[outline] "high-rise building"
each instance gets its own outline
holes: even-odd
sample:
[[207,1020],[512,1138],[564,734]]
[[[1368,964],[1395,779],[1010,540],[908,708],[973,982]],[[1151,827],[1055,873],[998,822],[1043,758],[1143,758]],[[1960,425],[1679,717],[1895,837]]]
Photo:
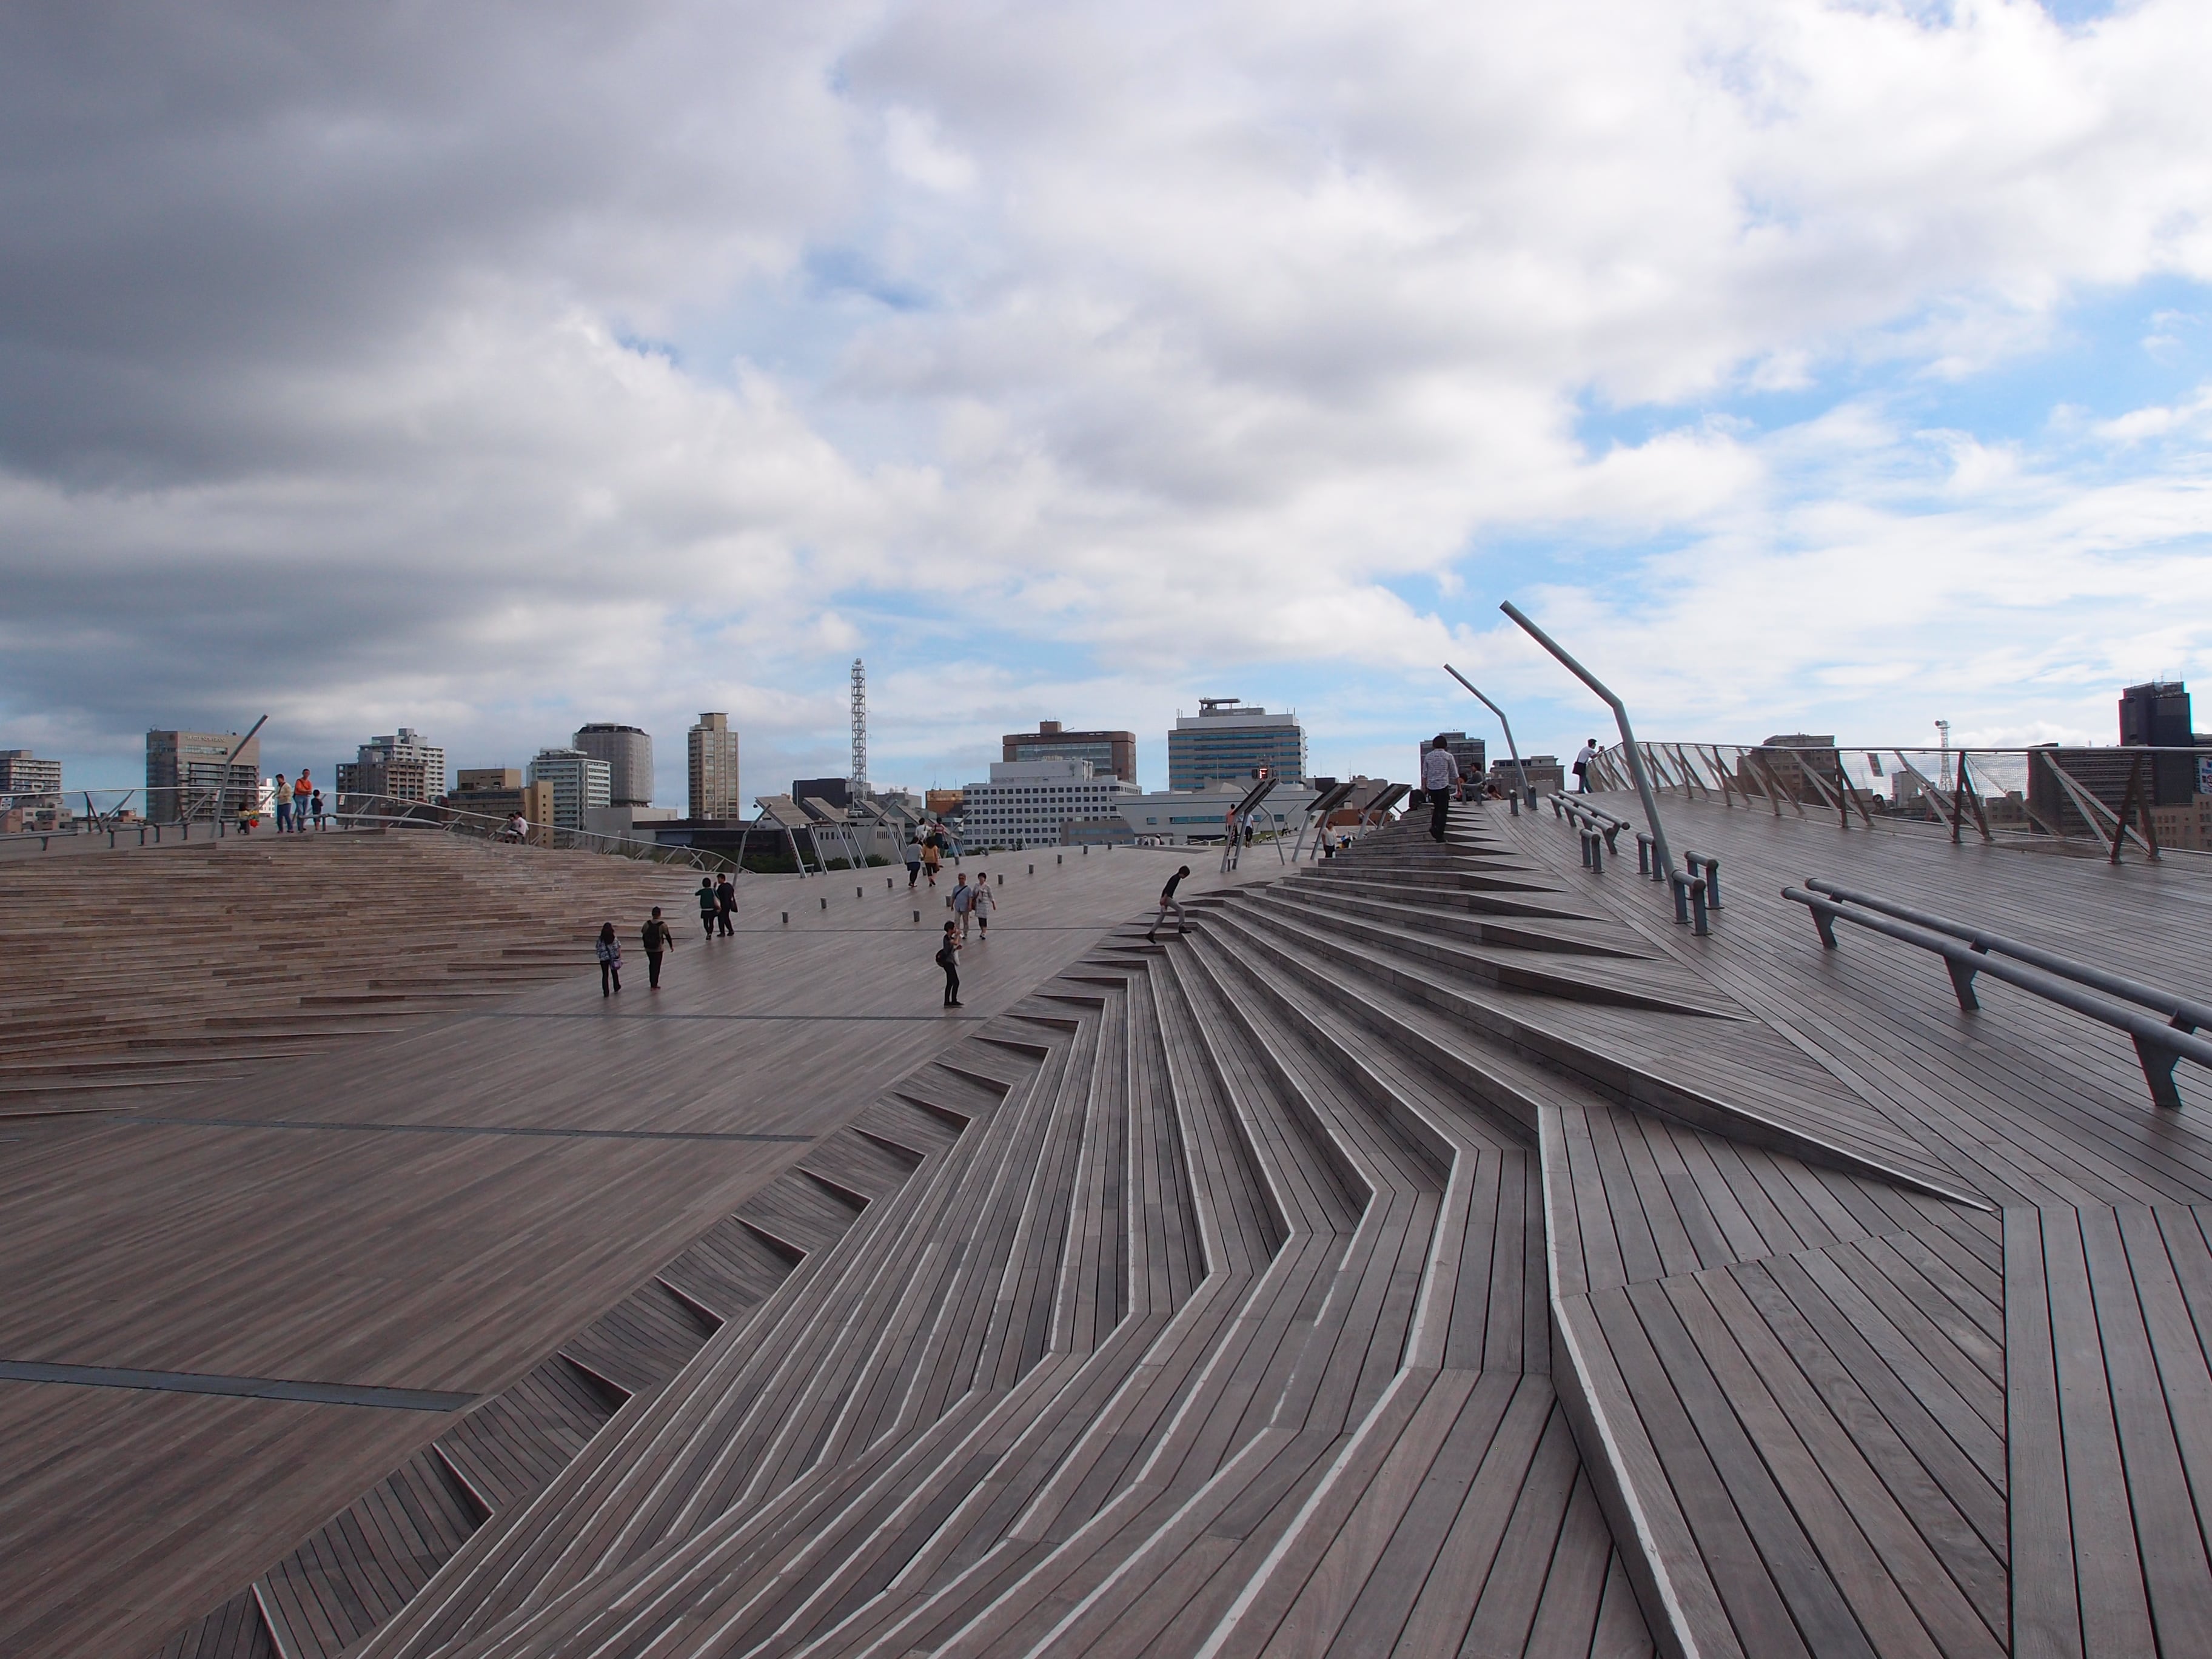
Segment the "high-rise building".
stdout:
[[1168,738],[1170,790],[1194,790],[1216,781],[1235,781],[1254,778],[1262,768],[1282,782],[1303,782],[1306,773],[1306,739],[1293,712],[1271,714],[1263,708],[1243,706],[1237,698],[1204,698],[1196,717],[1180,717]]
[[694,820],[733,820],[743,816],[739,780],[739,733],[729,727],[726,713],[702,713],[689,733],[689,817]]
[[580,727],[574,735],[572,746],[589,756],[608,763],[611,779],[611,805],[649,805],[654,778],[651,735],[634,726],[594,722]]
[[15,796],[58,795],[63,789],[62,766],[58,761],[38,759],[30,749],[0,750],[0,795]]
[[[2186,750],[2194,744],[2191,698],[2183,682],[2154,682],[2124,688],[2118,705],[2120,744],[2124,746],[2144,745]],[[2189,803],[2197,789],[2197,767],[2193,754],[2176,753],[2153,757],[2149,769],[2155,806],[2176,805]]]
[[[151,729],[147,734],[147,817],[155,823],[210,820],[242,799],[258,799],[259,787],[258,733],[240,747],[240,734]],[[238,750],[226,773],[225,761]]]
[[398,800],[434,802],[447,792],[447,757],[442,747],[425,744],[415,729],[402,727],[394,734],[376,737],[359,746],[356,761],[337,765],[335,784],[338,795],[381,796]]
[[1136,738],[1133,732],[1122,731],[1067,731],[1059,720],[1041,721],[1037,732],[1002,735],[1002,761],[1009,763],[1059,759],[1088,760],[1098,776],[1118,778],[1128,782],[1137,781]]
[[552,822],[557,829],[583,830],[586,812],[609,805],[611,769],[607,763],[576,749],[550,748],[540,751],[529,765],[529,784],[550,786],[552,793]]
[[[1469,781],[1480,781],[1486,772],[1486,739],[1471,738],[1463,732],[1446,732],[1437,734],[1444,738],[1447,750],[1457,762],[1461,778]],[[1419,750],[1425,753],[1433,743],[1433,737],[1419,742]],[[1419,777],[1419,757],[1417,753],[1413,775]]]

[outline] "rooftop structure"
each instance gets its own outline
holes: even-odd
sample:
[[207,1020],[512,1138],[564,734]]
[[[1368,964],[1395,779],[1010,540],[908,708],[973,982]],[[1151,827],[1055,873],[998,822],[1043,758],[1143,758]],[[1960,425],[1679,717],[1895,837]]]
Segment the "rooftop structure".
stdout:
[[610,804],[614,806],[641,807],[650,805],[653,782],[653,746],[650,734],[634,726],[595,722],[579,728],[574,734],[572,746],[592,757],[606,762],[610,769]]
[[1057,759],[1083,760],[1091,763],[1097,775],[1113,777],[1132,783],[1137,782],[1136,739],[1133,732],[1101,730],[1068,731],[1057,720],[1042,720],[1036,732],[1002,735],[1002,759],[1008,763]]
[[[2163,985],[2201,1032],[2212,875],[2197,860],[2081,859],[1662,787],[1675,840],[1716,860],[1727,897],[1703,936],[1674,923],[1669,894],[1550,812],[1460,805],[1440,848],[1411,824],[1372,832],[1323,864],[1185,879],[1189,927],[1146,932],[1174,854],[1099,848],[990,863],[1000,925],[969,945],[966,1018],[943,1018],[917,961],[943,914],[865,877],[746,878],[744,947],[684,948],[648,1019],[614,1018],[577,978],[278,1062],[288,1117],[242,1109],[238,1077],[181,1086],[173,1106],[13,1121],[21,1189],[0,1247],[19,1322],[69,1336],[68,1362],[8,1362],[40,1459],[0,1493],[0,1648],[61,1653],[579,1651],[1146,1654],[1984,1655],[2191,1653],[2212,1587],[2197,1446],[2212,1386],[2212,1065],[2185,1060],[2161,1100],[2136,1044],[2197,1042],[2157,1013],[2140,1033],[2036,990],[2020,949],[2092,961],[2106,1003]],[[298,845],[86,855],[81,930],[173,888],[199,953],[297,979],[313,949],[263,950],[295,891],[324,919],[357,842],[377,905],[396,860],[446,858],[522,916],[635,915],[635,898],[517,893],[538,849],[454,849],[448,836],[326,836]],[[1954,977],[1923,940],[1857,927],[1828,949],[1791,887],[1812,876],[2002,932]],[[380,945],[374,967],[331,952],[343,1011],[300,999],[327,1026],[422,974]],[[453,914],[465,884],[441,872],[433,917],[456,952],[508,931]],[[22,933],[52,928],[60,890],[9,884]],[[345,1317],[366,1271],[405,1320]],[[18,996],[69,962],[0,952]],[[695,872],[644,871],[678,920]],[[87,1104],[84,1027],[58,1073]],[[228,978],[187,976],[197,1026]]]
[[1263,772],[1287,782],[1302,782],[1306,774],[1306,739],[1294,714],[1244,706],[1237,698],[1203,698],[1199,715],[1180,717],[1168,738],[1170,789],[1197,789],[1213,783],[1255,779]]

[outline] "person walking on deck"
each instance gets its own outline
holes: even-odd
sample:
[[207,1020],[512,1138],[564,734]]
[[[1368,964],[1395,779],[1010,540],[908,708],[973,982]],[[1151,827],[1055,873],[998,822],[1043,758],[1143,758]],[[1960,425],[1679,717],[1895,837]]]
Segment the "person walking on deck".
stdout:
[[1460,776],[1457,762],[1450,751],[1445,736],[1439,734],[1420,760],[1421,787],[1428,794],[1431,807],[1430,836],[1440,844],[1445,838],[1449,809],[1455,793]]
[[923,842],[921,853],[922,862],[929,887],[934,888],[942,860],[942,842],[938,833],[933,829]]
[[945,925],[940,944],[934,959],[945,974],[944,1007],[957,1008],[963,1006],[959,1000],[959,977],[957,970],[957,953],[962,946],[957,933],[957,923],[948,921]]
[[736,890],[728,872],[724,871],[715,888],[718,907],[719,936],[728,937],[733,934],[733,918],[738,897]]
[[906,844],[904,850],[904,860],[908,877],[909,890],[915,888],[922,869],[924,856],[922,832],[918,827]]
[[673,950],[674,943],[672,933],[662,915],[661,907],[652,907],[651,915],[642,928],[642,944],[647,958],[649,989],[655,991],[659,989],[664,953]]
[[1577,755],[1572,765],[1572,771],[1577,781],[1577,793],[1591,793],[1590,777],[1598,751],[1598,747],[1595,738],[1586,739],[1586,745]]
[[285,775],[278,774],[274,776],[272,791],[277,834],[289,833],[291,826],[292,795]]
[[312,795],[315,793],[307,770],[303,769],[295,779],[293,787],[293,830],[295,834],[306,834]]
[[967,938],[975,894],[963,872],[957,877],[954,889],[948,901],[957,925],[960,937],[964,944]]
[[703,876],[696,896],[704,937],[710,940],[714,937],[716,924],[720,913],[720,900],[711,878]]
[[1187,930],[1184,908],[1175,896],[1182,880],[1191,874],[1188,866],[1183,866],[1165,883],[1159,897],[1158,915],[1146,936],[1149,942],[1157,942],[1158,928],[1165,920],[1170,910],[1175,911],[1178,936]]
[[988,911],[995,908],[996,902],[987,872],[980,872],[970,902],[970,910],[975,918],[980,939],[988,939]]
[[600,967],[603,998],[620,990],[621,950],[613,922],[605,922],[596,942],[595,952]]

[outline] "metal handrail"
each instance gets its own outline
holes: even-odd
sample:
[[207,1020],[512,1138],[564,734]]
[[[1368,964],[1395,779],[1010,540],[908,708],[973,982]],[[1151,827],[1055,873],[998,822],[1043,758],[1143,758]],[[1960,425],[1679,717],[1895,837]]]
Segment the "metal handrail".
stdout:
[[2185,1031],[2212,1028],[2212,1006],[2138,981],[2032,945],[1818,878],[1808,878],[1806,887],[1827,896],[1869,908],[1960,940],[1977,952],[2009,957],[2078,983],[2156,1012]]
[[1976,930],[1947,921],[1945,932],[1889,915],[1869,907],[1797,887],[1784,887],[1781,896],[1808,907],[1825,950],[1838,949],[1834,921],[1844,921],[1943,957],[1961,1012],[1974,1012],[1980,1006],[1974,985],[1977,975],[1984,974],[2130,1034],[2154,1101],[2160,1108],[2179,1109],[2182,1103],[2173,1077],[2175,1064],[2183,1057],[2212,1068],[2212,1042],[2193,1035],[2197,1023],[2178,1015],[2168,1024],[2080,989],[2102,978],[2187,1010],[2211,1012],[2159,990],[2047,952],[2034,953],[2063,967],[2028,966],[2033,958],[2023,956],[2018,963],[1966,941]]
[[[721,854],[611,834],[579,830],[541,823],[530,826],[530,835],[519,843],[634,858],[640,860],[677,865],[709,873],[729,870],[750,874],[736,860]],[[397,812],[363,811],[357,807],[331,813],[339,823],[437,830],[444,833],[471,835],[486,840],[506,841],[507,819],[440,805],[379,795],[348,794],[343,800],[381,802],[406,810]],[[550,837],[550,842],[535,839],[541,835]]]

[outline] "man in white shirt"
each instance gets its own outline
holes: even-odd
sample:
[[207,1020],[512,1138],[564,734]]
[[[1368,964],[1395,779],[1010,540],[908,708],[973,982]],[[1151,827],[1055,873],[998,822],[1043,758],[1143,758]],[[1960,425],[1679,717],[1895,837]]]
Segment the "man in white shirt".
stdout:
[[1455,758],[1450,752],[1445,737],[1439,734],[1421,757],[1420,772],[1421,787],[1429,797],[1431,808],[1430,833],[1433,840],[1440,843],[1444,840],[1449,807],[1456,793],[1461,775]]
[[1573,764],[1573,772],[1577,781],[1577,793],[1591,793],[1590,776],[1598,751],[1595,738],[1586,740],[1585,747],[1577,756]]

